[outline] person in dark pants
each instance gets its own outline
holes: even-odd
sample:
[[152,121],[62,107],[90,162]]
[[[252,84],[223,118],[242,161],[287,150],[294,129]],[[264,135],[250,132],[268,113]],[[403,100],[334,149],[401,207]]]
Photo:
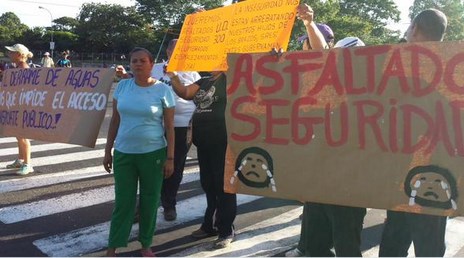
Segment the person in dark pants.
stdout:
[[333,246],[337,256],[360,257],[362,256],[360,248],[361,244],[361,233],[363,226],[363,221],[366,214],[366,208],[360,208],[335,205],[312,203],[307,203],[303,206],[307,215],[303,217],[302,226],[305,230],[300,234],[303,238],[301,250],[306,250],[306,254],[315,257],[331,257],[335,256],[331,249]]
[[[214,248],[226,248],[234,239],[234,230],[233,223],[235,219],[237,210],[237,203],[236,194],[224,193],[224,171],[225,157],[227,145],[227,136],[225,120],[225,109],[227,101],[226,86],[226,75],[222,72],[211,72],[211,76],[202,78],[193,84],[184,87],[180,81],[178,73],[167,73],[171,78],[173,88],[177,95],[185,99],[193,99],[197,107],[192,118],[193,142],[197,147],[197,152],[200,169],[200,179],[202,187],[206,194],[207,202],[207,207],[202,225],[198,230],[192,232],[192,236],[199,238],[219,234],[218,238],[214,243]],[[218,232],[214,231],[217,225]],[[213,218],[217,218],[216,222]]]
[[[177,202],[177,193],[183,177],[183,173],[186,161],[187,155],[191,145],[191,141],[186,138],[189,130],[189,123],[196,107],[193,101],[183,99],[176,95],[176,109],[174,117],[175,140],[174,159],[174,172],[172,176],[164,179],[161,195],[161,204],[163,208],[165,220],[170,221],[175,220],[177,216],[176,206]],[[172,86],[170,79],[166,74],[166,69],[167,63],[163,63],[154,65],[151,76],[163,82],[168,85]],[[185,86],[192,84],[201,78],[197,72],[186,72],[179,72],[179,76],[181,83]],[[174,51],[178,39],[174,39],[169,42],[166,52],[169,59]]]
[[183,177],[183,173],[188,152],[191,144],[187,142],[187,135],[188,127],[174,127],[175,133],[174,163],[174,172],[172,176],[164,179],[162,187],[161,198],[161,204],[163,208],[163,212],[165,220],[170,221],[174,221],[177,217],[177,212],[176,208],[177,200],[176,200],[178,190]]
[[[324,257],[342,256],[345,257],[361,257],[361,233],[366,212],[365,208],[352,207],[336,205],[307,202],[304,206],[300,236],[300,240],[297,248],[286,253],[286,256],[301,256]],[[358,37],[346,37],[335,44],[334,48],[342,48],[366,45]],[[335,253],[331,252],[333,246]]]
[[[415,255],[423,257],[437,257],[444,256],[446,247],[445,244],[445,237],[447,218],[446,216],[437,216],[421,214],[408,213],[388,210],[387,217],[383,233],[379,251],[379,256],[386,257],[404,257],[408,256],[408,249],[413,241],[414,245]],[[406,39],[408,43],[416,42],[437,41],[442,41],[447,27],[447,19],[444,13],[435,9],[429,9],[423,11],[416,16],[410,25],[406,33]]]
[[414,242],[415,255],[418,257],[439,257],[444,255],[446,247],[445,244],[445,236],[447,217],[443,216],[438,216],[391,211],[387,211],[387,217],[383,233],[379,251],[379,257],[404,257],[408,256],[408,250],[412,242]]

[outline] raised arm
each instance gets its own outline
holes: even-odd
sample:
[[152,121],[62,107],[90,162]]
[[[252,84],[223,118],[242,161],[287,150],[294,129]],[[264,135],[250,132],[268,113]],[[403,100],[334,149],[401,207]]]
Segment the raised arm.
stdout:
[[306,29],[311,47],[315,50],[319,50],[328,48],[328,45],[323,35],[317,27],[316,24],[313,19],[314,19],[314,12],[312,8],[308,5],[306,4],[300,4],[297,8],[297,17],[301,20],[302,20],[306,28]]
[[200,86],[194,83],[186,86],[183,85],[178,76],[176,72],[169,72],[168,71],[167,76],[171,78],[171,81],[174,92],[180,97],[187,100],[192,100],[197,92],[200,88]]

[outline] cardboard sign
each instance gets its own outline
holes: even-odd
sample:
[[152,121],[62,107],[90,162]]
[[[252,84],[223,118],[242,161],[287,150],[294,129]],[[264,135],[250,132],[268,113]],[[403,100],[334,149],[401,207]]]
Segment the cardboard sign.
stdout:
[[299,0],[249,0],[235,4],[203,12],[187,15],[184,21],[179,40],[169,62],[168,71],[227,71],[227,53],[246,53],[269,52],[273,48],[286,50],[293,25]]
[[228,87],[228,101],[226,115],[229,144],[226,163],[225,187],[226,191],[340,205],[377,208],[440,215],[463,215],[464,209],[464,54],[464,42],[446,43],[402,44],[320,51],[294,52],[285,53],[280,59],[264,54],[229,54]]
[[113,81],[114,70],[110,69],[80,68],[39,68],[37,69],[7,69],[4,74],[0,90],[0,135],[11,136],[54,142],[72,143],[89,147],[94,147],[102,121],[105,114],[109,92]]

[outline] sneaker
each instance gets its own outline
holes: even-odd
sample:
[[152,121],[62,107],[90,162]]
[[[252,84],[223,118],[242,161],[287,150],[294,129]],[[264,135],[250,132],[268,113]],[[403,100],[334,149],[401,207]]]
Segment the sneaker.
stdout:
[[17,159],[12,163],[7,165],[6,168],[9,169],[18,168],[22,168],[20,167],[24,164],[23,163],[21,160]]
[[25,163],[23,163],[23,164],[20,168],[16,173],[16,174],[21,175],[26,175],[30,173],[34,172],[34,170],[32,166]]
[[214,242],[213,246],[215,249],[219,249],[226,248],[230,246],[231,242],[233,242],[234,238],[234,236],[232,235],[225,237],[220,237]]
[[172,221],[176,219],[177,217],[176,209],[174,208],[170,208],[172,209],[164,209],[164,219],[167,221]]
[[218,235],[218,234],[217,230],[210,231],[206,231],[201,228],[200,229],[193,231],[191,234],[192,237],[199,239]]
[[293,249],[289,251],[288,250],[285,254],[285,257],[302,257],[303,255],[303,254],[298,248],[294,248],[296,249]]

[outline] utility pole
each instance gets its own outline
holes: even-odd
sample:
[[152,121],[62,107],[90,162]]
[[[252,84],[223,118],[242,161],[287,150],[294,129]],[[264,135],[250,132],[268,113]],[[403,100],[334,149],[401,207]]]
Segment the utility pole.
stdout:
[[39,9],[42,9],[48,12],[50,16],[51,21],[50,30],[51,39],[50,42],[50,48],[51,58],[53,59],[54,54],[53,51],[55,47],[55,42],[53,40],[53,17],[49,9],[46,8],[42,6],[39,6]]

